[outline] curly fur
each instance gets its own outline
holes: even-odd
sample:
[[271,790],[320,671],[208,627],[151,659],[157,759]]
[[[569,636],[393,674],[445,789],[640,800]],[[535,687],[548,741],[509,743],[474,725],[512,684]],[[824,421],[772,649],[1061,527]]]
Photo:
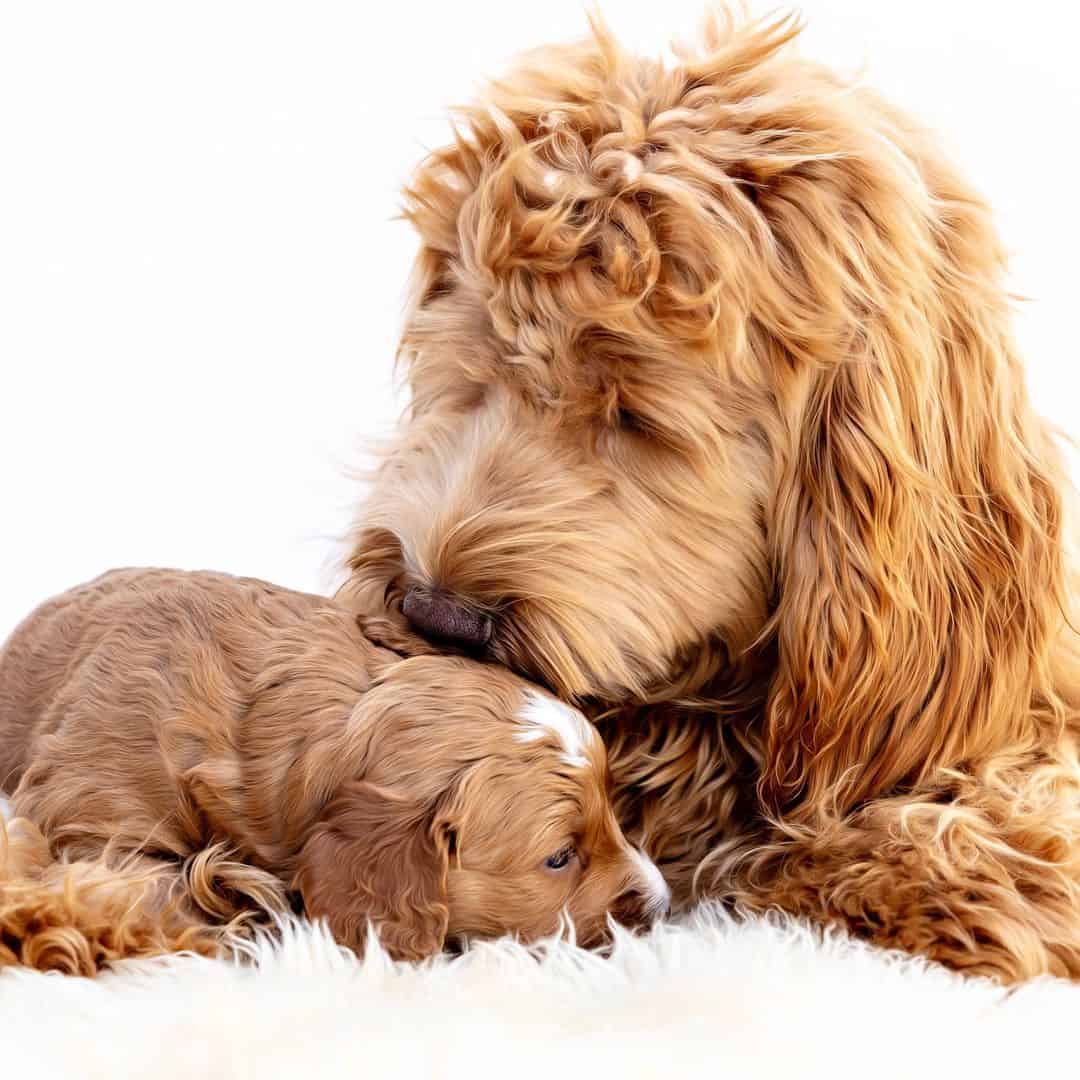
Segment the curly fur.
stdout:
[[[181,951],[213,956],[220,950],[226,930],[192,918],[173,888],[174,879],[167,866],[137,857],[68,861],[54,858],[46,838],[32,823],[20,817],[7,825],[0,817],[0,967],[17,966],[88,976],[123,958],[146,957]],[[230,928],[238,933],[242,928],[238,921]]]
[[407,191],[406,214],[422,240],[401,348],[413,398],[398,440],[387,450],[363,507],[341,596],[358,609],[382,614],[409,635],[400,604],[410,588],[435,589],[491,621],[488,655],[589,706],[606,731],[623,825],[659,860],[683,903],[701,895],[813,917],[966,969],[1014,980],[1046,972],[1080,977],[1080,650],[1067,616],[1072,597],[1063,470],[1049,430],[1032,411],[1011,330],[1004,255],[988,209],[919,126],[874,94],[797,55],[792,19],[745,23],[719,14],[673,64],[630,56],[598,22],[586,42],[532,53],[460,115],[454,142],[425,160]]

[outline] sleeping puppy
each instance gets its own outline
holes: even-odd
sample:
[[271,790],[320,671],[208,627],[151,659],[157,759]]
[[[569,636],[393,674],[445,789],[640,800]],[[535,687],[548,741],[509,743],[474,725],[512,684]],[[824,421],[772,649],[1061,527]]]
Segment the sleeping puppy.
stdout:
[[[326,918],[337,941],[359,950],[372,922],[392,956],[409,960],[431,955],[451,940],[513,932],[526,941],[557,930],[565,911],[583,944],[601,940],[610,916],[635,924],[667,911],[669,893],[654,865],[624,839],[609,803],[610,780],[602,742],[582,714],[504,670],[460,657],[420,656],[407,659],[368,640],[351,614],[325,599],[223,574],[121,569],[46,602],[19,627],[0,653],[0,788],[10,793],[11,811],[40,828],[56,857],[80,860],[126,855],[125,874],[171,867],[170,896],[183,889],[193,918],[220,922],[253,894],[266,906],[299,901],[309,916]],[[261,887],[218,881],[209,899],[192,886],[191,861],[221,843]]]

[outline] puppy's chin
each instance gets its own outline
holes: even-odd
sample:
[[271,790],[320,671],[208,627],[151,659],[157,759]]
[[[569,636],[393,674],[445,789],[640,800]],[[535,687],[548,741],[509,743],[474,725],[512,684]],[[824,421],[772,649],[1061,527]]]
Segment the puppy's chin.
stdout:
[[[553,919],[550,925],[543,929],[505,931],[505,936],[511,936],[524,945],[528,946],[555,936],[566,937],[581,948],[603,952],[610,949],[614,940],[611,922],[605,917],[599,920],[575,922],[571,927],[560,919]],[[490,935],[460,932],[448,934],[443,950],[450,956],[459,956],[468,951],[472,943]]]

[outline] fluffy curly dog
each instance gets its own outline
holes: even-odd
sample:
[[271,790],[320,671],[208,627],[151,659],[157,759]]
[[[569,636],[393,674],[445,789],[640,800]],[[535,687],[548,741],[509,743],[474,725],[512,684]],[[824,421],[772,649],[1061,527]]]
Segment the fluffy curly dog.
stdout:
[[778,907],[970,970],[1014,980],[1046,972],[1080,977],[1080,658],[1069,622],[1064,475],[1049,430],[1032,412],[1011,331],[1002,251],[987,208],[918,125],[873,94],[796,55],[791,20],[744,23],[716,17],[699,46],[666,65],[626,54],[601,25],[585,43],[535,52],[460,115],[455,141],[426,159],[407,192],[407,215],[422,240],[401,350],[413,396],[404,426],[380,463],[355,534],[342,599],[394,621],[394,634],[493,658],[586,706],[604,727],[623,827],[659,861],[681,903],[708,894],[752,910]]
[[339,942],[361,950],[372,920],[392,956],[415,960],[437,951],[449,940],[514,931],[526,940],[556,931],[565,910],[584,944],[604,936],[608,914],[640,922],[667,910],[668,891],[657,869],[623,839],[608,796],[609,777],[601,738],[580,713],[498,667],[452,657],[402,657],[370,644],[349,612],[327,600],[220,573],[115,571],[48,602],[23,623],[0,653],[0,780],[14,785],[10,809],[27,819],[0,848],[0,960],[86,972],[113,958],[194,946],[213,951],[213,926],[251,907],[285,910],[294,891],[309,915],[325,917]]

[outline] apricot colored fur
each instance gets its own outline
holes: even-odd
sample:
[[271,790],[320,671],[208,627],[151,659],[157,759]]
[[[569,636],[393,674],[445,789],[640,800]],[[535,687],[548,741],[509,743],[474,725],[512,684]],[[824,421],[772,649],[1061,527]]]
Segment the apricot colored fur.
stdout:
[[588,708],[605,730],[623,827],[659,861],[682,904],[706,895],[755,911],[777,907],[969,970],[1015,980],[1046,972],[1080,977],[1080,658],[1068,614],[1074,595],[1065,511],[1068,488],[1050,430],[1032,411],[1012,331],[1004,254],[988,208],[920,126],[872,92],[798,56],[791,19],[749,22],[717,15],[698,44],[667,64],[628,54],[599,23],[585,42],[531,53],[458,116],[456,140],[423,162],[407,192],[406,213],[422,240],[400,351],[413,396],[398,438],[386,451],[361,510],[341,599],[389,620],[401,642],[412,632],[399,611],[409,588],[434,589],[491,621],[488,655]]

